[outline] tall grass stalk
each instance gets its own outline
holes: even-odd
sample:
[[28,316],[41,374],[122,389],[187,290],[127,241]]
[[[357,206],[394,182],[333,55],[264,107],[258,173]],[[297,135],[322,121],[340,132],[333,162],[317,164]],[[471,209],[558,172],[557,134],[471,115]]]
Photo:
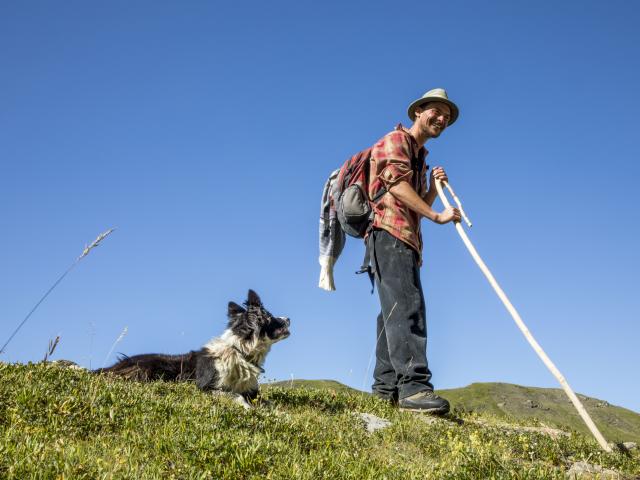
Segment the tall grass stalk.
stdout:
[[88,255],[91,250],[99,245],[101,241],[116,229],[112,228],[102,233],[89,245],[86,245],[82,253],[71,265],[53,284],[36,304],[17,327],[8,339],[0,349],[0,354],[4,353],[5,349],[14,337],[39,306],[66,276],[82,259]]
[[372,362],[374,356],[377,348],[377,344],[380,339],[382,335],[385,331],[387,322],[393,313],[397,305],[397,302],[395,302],[386,320],[383,315],[383,327],[380,332],[378,336],[371,352],[363,380],[361,389],[366,392],[366,382],[368,377]]
[[47,362],[48,360],[54,352],[60,340],[60,336],[58,334],[54,340],[49,340],[48,348],[43,359],[43,362]]
[[112,345],[108,353],[103,362],[102,367],[103,369],[116,346],[120,341],[122,341],[128,332],[128,326],[125,326],[124,328],[118,337]]

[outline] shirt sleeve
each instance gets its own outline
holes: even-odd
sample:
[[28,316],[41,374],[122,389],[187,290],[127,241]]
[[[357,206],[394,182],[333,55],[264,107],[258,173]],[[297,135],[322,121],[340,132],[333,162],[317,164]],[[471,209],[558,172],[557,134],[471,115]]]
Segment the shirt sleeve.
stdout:
[[376,162],[376,169],[377,177],[382,183],[388,191],[393,186],[402,181],[406,181],[412,184],[413,172],[411,166],[411,148],[406,135],[401,132],[392,132],[384,137],[373,147],[372,156]]

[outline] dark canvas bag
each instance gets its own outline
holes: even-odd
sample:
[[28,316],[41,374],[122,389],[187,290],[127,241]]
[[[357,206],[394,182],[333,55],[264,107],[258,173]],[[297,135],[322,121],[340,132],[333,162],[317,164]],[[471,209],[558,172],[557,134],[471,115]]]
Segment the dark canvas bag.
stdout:
[[[342,165],[336,181],[332,186],[332,198],[336,211],[338,220],[343,230],[349,235],[356,238],[365,238],[372,222],[374,213],[372,207],[388,192],[383,186],[370,200],[369,195],[369,174],[371,157],[373,146],[355,154]],[[415,163],[416,159],[412,157],[412,169],[417,170]],[[405,135],[410,135],[405,130]]]

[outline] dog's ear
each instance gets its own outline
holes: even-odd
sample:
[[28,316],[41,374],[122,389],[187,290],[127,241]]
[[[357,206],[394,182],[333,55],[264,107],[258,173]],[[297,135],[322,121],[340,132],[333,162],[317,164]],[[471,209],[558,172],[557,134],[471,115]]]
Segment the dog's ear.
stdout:
[[243,307],[239,305],[234,302],[229,302],[228,307],[228,315],[231,316],[246,313],[246,311]]
[[250,289],[248,292],[247,305],[254,306],[262,306],[262,303],[260,298],[256,292]]

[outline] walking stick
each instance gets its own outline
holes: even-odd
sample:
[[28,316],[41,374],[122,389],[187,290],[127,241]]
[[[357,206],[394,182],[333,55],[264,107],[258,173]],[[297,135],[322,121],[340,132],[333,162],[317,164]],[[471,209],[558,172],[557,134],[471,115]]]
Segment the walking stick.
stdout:
[[[573,391],[564,377],[546,354],[525,325],[520,316],[503,291],[478,253],[466,234],[460,222],[456,221],[455,227],[470,253],[521,331],[529,343],[547,367],[556,378],[593,435],[603,450],[610,453],[612,450],[600,432],[576,395]],[[439,197],[446,208],[451,206],[447,198],[444,194],[440,180],[436,180],[435,184]],[[447,182],[442,182],[448,189],[454,198],[462,214],[460,201],[449,186]],[[470,223],[465,214],[465,219],[470,227]]]

